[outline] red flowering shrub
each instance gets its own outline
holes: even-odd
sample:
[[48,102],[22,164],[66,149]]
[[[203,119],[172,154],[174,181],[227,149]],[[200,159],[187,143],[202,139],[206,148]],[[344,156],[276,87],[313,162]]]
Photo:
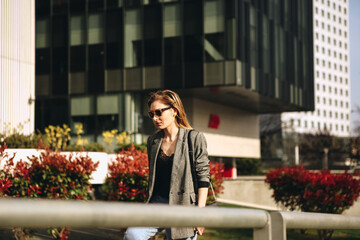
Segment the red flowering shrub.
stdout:
[[[88,156],[72,156],[68,157],[62,154],[58,151],[54,151],[47,149],[41,153],[40,157],[33,156],[26,162],[21,160],[14,164],[14,157],[10,158],[4,153],[4,147],[0,152],[6,161],[0,171],[0,183],[4,182],[2,176],[6,176],[5,181],[7,178],[10,182],[5,189],[3,186],[5,184],[0,184],[0,197],[3,195],[7,196],[18,197],[45,198],[76,199],[88,199],[89,195],[88,191],[91,185],[89,181],[91,173],[96,170],[98,163],[94,163]],[[66,228],[54,228],[50,230],[55,239],[67,239],[69,232]],[[16,229],[15,234],[19,231],[26,235],[29,233],[28,229]]]
[[[116,160],[109,164],[109,170],[108,175],[102,188],[104,198],[108,200],[127,201],[145,202],[147,198],[148,176],[149,172],[148,165],[148,157],[146,151],[137,150],[133,145],[127,150],[123,150],[117,154]],[[223,164],[217,163],[210,163],[210,167],[211,179],[214,189],[216,195],[219,195],[223,189],[222,184],[224,180],[223,173],[224,175],[224,169]],[[209,193],[207,201],[209,203],[215,201],[209,187]]]
[[[220,193],[224,193],[223,192],[224,187],[222,186],[224,179],[224,165],[223,163],[215,162],[216,163],[210,162],[210,177],[216,197],[218,197]],[[210,204],[214,202],[214,197],[210,187],[209,186],[209,191],[207,199],[207,204]]]
[[[6,166],[7,164],[5,163],[3,167],[0,170],[0,197],[7,196],[9,188],[12,187],[12,183],[8,168]],[[6,143],[2,144],[4,145],[0,145],[0,167],[2,164],[1,160],[5,160],[4,159],[8,161],[9,157],[7,153],[5,153],[5,150],[7,147]],[[12,156],[11,160],[15,157],[13,156]]]
[[130,201],[141,202],[145,202],[147,197],[146,194],[147,190],[149,169],[148,168],[148,159],[146,151],[137,150],[133,144],[130,148],[121,150],[116,156],[116,160],[109,164],[108,169],[108,175],[102,188],[103,195],[107,200]]
[[301,210],[307,212],[335,213],[339,214],[350,207],[358,197],[360,193],[360,180],[346,172],[343,174],[331,174],[329,170],[325,170],[321,172],[309,171],[301,167],[286,167],[270,171],[266,176],[266,183],[268,183],[273,191],[273,196],[276,202],[281,204],[291,210]]

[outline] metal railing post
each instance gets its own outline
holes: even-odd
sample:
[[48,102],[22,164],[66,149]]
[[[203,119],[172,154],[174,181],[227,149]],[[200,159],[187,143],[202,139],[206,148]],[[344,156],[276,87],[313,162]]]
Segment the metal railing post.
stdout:
[[270,213],[271,223],[271,231],[272,239],[275,240],[285,240],[287,239],[286,234],[286,222],[280,212],[272,212]]
[[271,231],[272,233],[272,223],[271,219],[270,214],[267,214],[267,224],[262,228],[254,228],[253,233],[253,240],[275,240],[272,236]]

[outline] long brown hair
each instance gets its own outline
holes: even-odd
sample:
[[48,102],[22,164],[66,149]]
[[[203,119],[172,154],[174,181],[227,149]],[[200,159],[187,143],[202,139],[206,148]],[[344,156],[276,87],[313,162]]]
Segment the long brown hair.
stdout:
[[151,104],[155,101],[160,101],[164,103],[165,104],[169,105],[173,108],[177,110],[176,119],[176,126],[179,127],[187,129],[192,129],[192,128],[187,119],[187,117],[181,100],[177,93],[174,92],[170,90],[160,90],[158,91],[150,94],[150,97],[148,101],[148,108],[150,109]]

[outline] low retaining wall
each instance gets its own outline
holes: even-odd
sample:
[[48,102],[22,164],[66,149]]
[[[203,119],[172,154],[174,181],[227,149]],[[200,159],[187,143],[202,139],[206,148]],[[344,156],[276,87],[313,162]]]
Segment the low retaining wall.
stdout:
[[[267,184],[265,184],[265,176],[246,176],[244,177],[239,177],[236,179],[228,179],[224,181],[224,192],[220,196],[221,200],[230,200],[229,203],[232,201],[247,206],[255,205],[257,208],[286,210],[276,204],[272,197],[272,191]],[[355,203],[350,209],[346,210],[344,214],[353,215],[360,215],[360,198]]]

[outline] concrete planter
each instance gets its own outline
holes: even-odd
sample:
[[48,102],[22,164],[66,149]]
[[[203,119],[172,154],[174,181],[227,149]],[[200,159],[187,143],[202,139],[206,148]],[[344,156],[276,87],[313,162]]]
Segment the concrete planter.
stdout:
[[[104,181],[108,172],[108,164],[117,156],[114,154],[108,154],[104,152],[61,152],[61,154],[68,156],[72,155],[74,156],[78,155],[83,156],[87,155],[95,162],[99,162],[99,164],[97,170],[92,174],[90,182],[92,184],[100,184],[104,183]],[[28,157],[30,157],[34,156],[39,157],[41,153],[44,150],[32,149],[6,149],[5,151],[10,157],[14,155],[15,154],[14,162],[20,161],[18,160],[28,161]],[[2,161],[0,167],[4,164]]]

